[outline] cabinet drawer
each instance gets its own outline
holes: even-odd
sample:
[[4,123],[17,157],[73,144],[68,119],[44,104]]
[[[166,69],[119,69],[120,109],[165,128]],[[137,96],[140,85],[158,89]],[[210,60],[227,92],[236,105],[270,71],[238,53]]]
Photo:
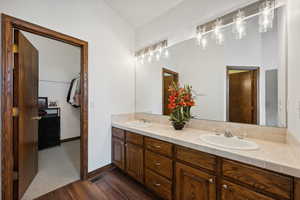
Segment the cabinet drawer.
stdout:
[[113,127],[112,130],[112,136],[120,139],[123,140],[125,139],[125,131],[121,129]]
[[168,158],[146,150],[145,159],[147,169],[148,168],[156,172],[161,175],[166,177],[172,179],[173,169],[172,160]]
[[178,146],[176,146],[175,149],[175,157],[179,160],[181,160],[192,164],[196,166],[210,170],[215,171],[217,163],[217,159],[216,156],[193,150]]
[[172,144],[158,140],[150,138],[146,138],[145,140],[145,144],[147,149],[164,155],[172,157]]
[[136,133],[127,132],[126,130],[126,142],[133,143],[131,144],[143,145],[143,137],[142,135],[134,134]]
[[286,176],[275,173],[250,166],[239,163],[234,161],[224,160],[222,169],[223,171],[223,175],[230,178],[234,179],[240,182],[265,192],[288,199],[290,199],[292,190],[293,181],[291,177]]
[[231,183],[227,181],[222,181],[222,187],[221,196],[221,200],[276,200],[274,199],[269,197],[258,193],[254,191],[248,189],[244,187]]
[[147,187],[155,192],[161,197],[167,200],[171,200],[172,198],[172,183],[168,180],[165,178],[155,173],[150,171],[151,170],[146,169],[145,183]]

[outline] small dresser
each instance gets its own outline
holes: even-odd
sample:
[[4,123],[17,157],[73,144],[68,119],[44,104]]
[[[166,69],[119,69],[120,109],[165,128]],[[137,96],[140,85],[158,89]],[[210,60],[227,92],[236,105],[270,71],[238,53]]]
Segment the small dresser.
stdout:
[[38,146],[39,150],[40,150],[51,147],[60,145],[60,110],[61,109],[57,108],[45,109],[46,114],[42,115],[40,121],[39,119],[38,136]]

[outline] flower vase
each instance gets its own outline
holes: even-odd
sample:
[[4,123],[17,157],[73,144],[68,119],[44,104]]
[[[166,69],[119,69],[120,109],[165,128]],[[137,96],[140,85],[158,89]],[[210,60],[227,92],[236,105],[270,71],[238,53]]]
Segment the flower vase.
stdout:
[[172,124],[175,130],[182,130],[184,128],[185,124],[184,122],[172,122]]

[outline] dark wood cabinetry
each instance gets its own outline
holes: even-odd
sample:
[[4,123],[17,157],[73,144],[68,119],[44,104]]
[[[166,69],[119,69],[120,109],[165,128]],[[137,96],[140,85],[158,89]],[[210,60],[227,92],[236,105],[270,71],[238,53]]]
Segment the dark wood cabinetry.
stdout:
[[222,189],[221,196],[222,196],[221,200],[276,200],[274,199],[266,196],[262,194],[260,194],[254,191],[238,185],[227,181],[223,181],[222,184]]
[[236,162],[227,160],[223,160],[223,176],[228,177],[254,188],[263,192],[269,193],[282,198],[283,199],[290,199],[292,190],[293,182],[292,177],[285,176],[265,170],[243,164]]
[[118,167],[123,170],[125,169],[125,159],[124,142],[122,140],[115,138],[113,138],[112,141],[112,162]]
[[146,169],[145,181],[145,185],[161,197],[167,200],[171,200],[172,198],[172,182],[165,178],[155,173],[148,169]]
[[217,160],[216,156],[211,155],[197,151],[182,147],[178,146],[176,146],[175,149],[175,157],[179,160],[184,161],[196,166],[210,170],[215,171],[217,166]]
[[138,181],[142,183],[143,183],[144,175],[144,152],[143,148],[139,146],[134,144],[126,143],[125,147],[126,149],[126,172],[132,177]]
[[176,163],[176,200],[192,200],[190,199],[197,200],[216,200],[216,188],[215,177],[199,170],[182,164],[180,163]]
[[173,175],[173,161],[169,158],[159,155],[150,151],[146,150],[145,157],[145,166],[151,170],[161,175],[170,179],[172,179]]
[[300,179],[295,179],[295,189],[294,187],[295,195],[294,196],[295,200],[300,200]]
[[174,199],[179,200],[300,200],[300,180],[295,178],[259,168],[206,153],[180,146],[167,142],[114,128],[113,127],[112,152],[112,162],[130,176],[142,183],[148,188],[162,198],[168,200]]

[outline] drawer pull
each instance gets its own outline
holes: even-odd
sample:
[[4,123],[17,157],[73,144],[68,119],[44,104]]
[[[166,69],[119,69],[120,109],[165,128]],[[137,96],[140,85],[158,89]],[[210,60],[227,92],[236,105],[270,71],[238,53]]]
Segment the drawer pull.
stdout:
[[214,179],[212,178],[210,178],[209,181],[210,183],[214,183]]
[[162,164],[158,162],[154,164],[157,166],[160,166]]
[[162,147],[158,145],[154,145],[153,147],[157,149],[160,149]]
[[159,187],[162,185],[158,183],[154,183],[154,186]]
[[228,189],[228,187],[225,183],[222,187],[226,190]]

